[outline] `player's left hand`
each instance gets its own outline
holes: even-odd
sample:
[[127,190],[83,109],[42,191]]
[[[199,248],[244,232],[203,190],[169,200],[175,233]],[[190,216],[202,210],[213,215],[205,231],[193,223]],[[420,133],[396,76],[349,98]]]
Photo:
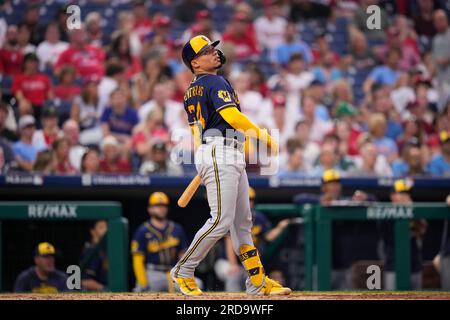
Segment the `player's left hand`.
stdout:
[[271,150],[271,155],[274,156],[278,155],[279,151],[279,146],[278,144],[273,137],[269,134],[267,129],[262,129],[262,140],[266,142],[269,149],[270,152]]

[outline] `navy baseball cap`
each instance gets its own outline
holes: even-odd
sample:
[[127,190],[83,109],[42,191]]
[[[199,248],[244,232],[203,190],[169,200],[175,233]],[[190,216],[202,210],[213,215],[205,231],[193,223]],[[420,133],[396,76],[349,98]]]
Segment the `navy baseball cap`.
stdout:
[[200,35],[194,37],[187,42],[184,46],[182,50],[182,58],[185,65],[193,72],[191,65],[191,61],[199,54],[211,47],[216,47],[220,43],[220,39],[213,42],[204,35]]

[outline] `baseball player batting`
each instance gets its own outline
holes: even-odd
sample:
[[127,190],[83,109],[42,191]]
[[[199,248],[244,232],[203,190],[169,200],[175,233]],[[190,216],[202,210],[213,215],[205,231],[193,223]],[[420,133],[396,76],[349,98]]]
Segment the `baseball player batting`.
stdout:
[[192,38],[183,46],[182,59],[195,76],[184,96],[184,106],[188,116],[188,120],[196,142],[195,162],[198,173],[206,187],[211,216],[197,233],[187,251],[171,271],[171,277],[184,295],[202,295],[194,277],[195,269],[217,241],[230,232],[234,251],[239,257],[248,275],[246,282],[246,293],[254,295],[289,295],[291,291],[265,275],[258,251],[254,246],[251,233],[252,221],[248,192],[249,186],[245,166],[246,166],[244,152],[245,133],[264,142],[272,150],[278,150],[278,146],[268,133],[254,124],[241,112],[238,98],[230,83],[223,77],[217,75],[217,71],[226,61],[224,54],[216,48],[220,41],[211,42],[207,37],[201,35]]

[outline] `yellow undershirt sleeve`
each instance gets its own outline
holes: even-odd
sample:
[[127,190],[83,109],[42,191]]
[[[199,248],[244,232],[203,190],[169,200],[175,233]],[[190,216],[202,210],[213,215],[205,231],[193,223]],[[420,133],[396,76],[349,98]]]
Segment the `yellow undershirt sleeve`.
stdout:
[[140,287],[144,288],[147,287],[147,281],[145,267],[145,258],[143,254],[141,253],[134,253],[133,256],[133,267],[136,279],[136,280],[140,286]]

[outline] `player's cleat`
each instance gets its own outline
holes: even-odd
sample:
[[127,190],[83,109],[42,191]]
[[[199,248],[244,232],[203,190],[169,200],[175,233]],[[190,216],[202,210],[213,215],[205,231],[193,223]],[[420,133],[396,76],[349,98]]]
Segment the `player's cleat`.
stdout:
[[266,296],[271,295],[288,295],[292,293],[292,291],[290,288],[284,287],[281,284],[274,280],[267,277],[265,278],[265,283],[264,285],[257,294],[262,296],[262,295]]
[[177,277],[172,273],[171,272],[171,277],[176,287],[178,287],[181,293],[185,295],[193,296],[197,296],[203,294],[203,293],[199,288],[194,278],[185,278]]

